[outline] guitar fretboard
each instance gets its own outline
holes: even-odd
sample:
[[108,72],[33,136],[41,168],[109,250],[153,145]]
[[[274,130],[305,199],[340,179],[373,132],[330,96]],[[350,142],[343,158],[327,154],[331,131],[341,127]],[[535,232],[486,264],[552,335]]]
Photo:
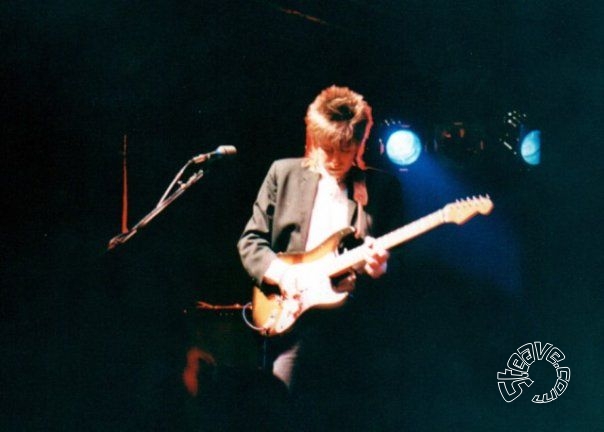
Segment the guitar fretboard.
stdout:
[[[446,222],[444,217],[443,210],[441,209],[395,230],[376,239],[376,241],[385,249],[390,249],[414,238]],[[334,276],[339,275],[355,267],[364,262],[365,246],[361,245],[336,257],[330,264],[329,275]]]

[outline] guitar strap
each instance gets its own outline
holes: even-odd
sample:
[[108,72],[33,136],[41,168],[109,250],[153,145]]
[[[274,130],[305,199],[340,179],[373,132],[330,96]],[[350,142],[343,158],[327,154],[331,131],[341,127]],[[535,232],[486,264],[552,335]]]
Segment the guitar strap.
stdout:
[[362,171],[353,182],[353,198],[357,205],[356,231],[354,236],[358,239],[361,239],[365,237],[367,233],[368,227],[367,215],[364,209],[368,202],[368,195],[364,173]]

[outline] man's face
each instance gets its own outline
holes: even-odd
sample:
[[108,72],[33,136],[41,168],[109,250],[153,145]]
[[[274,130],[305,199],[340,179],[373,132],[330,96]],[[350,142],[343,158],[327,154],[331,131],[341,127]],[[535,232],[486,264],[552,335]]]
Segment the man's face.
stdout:
[[345,147],[321,146],[318,147],[319,165],[326,170],[328,174],[338,179],[342,179],[346,175],[353,165],[358,149],[358,144],[352,144]]

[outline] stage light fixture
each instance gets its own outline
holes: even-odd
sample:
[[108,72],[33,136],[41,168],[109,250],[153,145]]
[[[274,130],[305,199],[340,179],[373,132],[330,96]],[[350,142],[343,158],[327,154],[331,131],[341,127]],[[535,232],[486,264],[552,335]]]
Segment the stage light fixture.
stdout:
[[527,119],[527,115],[517,110],[512,110],[507,112],[503,119],[502,131],[500,132],[499,143],[516,156],[519,145],[521,136]]
[[385,131],[383,135],[386,137],[385,146],[382,139],[380,139],[381,146],[385,147],[385,152],[388,158],[392,163],[401,167],[405,167],[410,165],[417,161],[422,151],[422,144],[418,134],[411,129],[410,126],[398,121],[384,121]]
[[539,165],[541,158],[541,130],[529,128],[528,115],[518,110],[511,110],[505,115],[503,121],[503,128],[499,140],[503,147],[527,164],[533,166]]
[[535,166],[540,164],[541,154],[541,131],[537,130],[531,130],[522,140],[520,146],[520,153],[522,158],[527,164]]
[[473,157],[482,153],[486,149],[485,138],[485,128],[480,124],[472,124],[462,121],[454,121],[446,123],[440,124],[435,127],[433,152],[440,153],[461,163],[469,162]]

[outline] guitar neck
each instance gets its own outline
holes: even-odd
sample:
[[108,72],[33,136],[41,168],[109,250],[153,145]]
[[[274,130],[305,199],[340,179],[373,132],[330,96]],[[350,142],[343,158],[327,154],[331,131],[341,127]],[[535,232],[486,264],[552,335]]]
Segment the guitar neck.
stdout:
[[[437,211],[395,230],[376,239],[376,242],[385,249],[389,250],[420,235],[445,223],[444,213],[442,209]],[[329,275],[334,276],[339,275],[359,265],[364,262],[365,248],[361,245],[336,257],[331,263],[330,268]]]

